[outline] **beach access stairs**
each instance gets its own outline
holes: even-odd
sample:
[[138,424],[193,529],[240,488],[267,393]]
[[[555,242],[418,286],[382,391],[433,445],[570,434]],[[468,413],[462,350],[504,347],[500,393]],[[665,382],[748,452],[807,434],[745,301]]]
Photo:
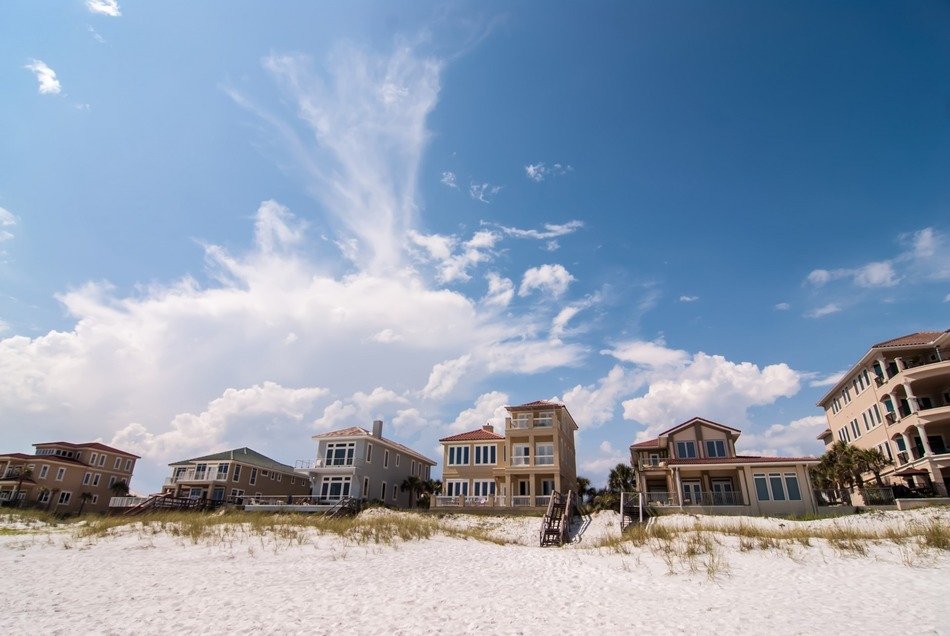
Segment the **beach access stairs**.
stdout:
[[551,495],[546,512],[542,519],[539,535],[540,547],[553,546],[560,546],[568,541],[572,518],[578,515],[576,496],[571,489],[564,494],[554,491]]
[[144,501],[126,510],[123,514],[127,516],[133,516],[159,510],[164,511],[197,511],[212,510],[224,505],[224,501],[195,498],[174,497],[169,494],[157,494],[149,497]]
[[621,492],[620,503],[620,518],[621,532],[632,525],[642,523],[646,523],[651,515],[650,507],[645,502],[644,498],[641,493],[635,492]]
[[350,497],[343,497],[340,501],[324,512],[322,516],[327,518],[342,517],[350,517],[354,516],[360,512],[362,506],[360,500]]

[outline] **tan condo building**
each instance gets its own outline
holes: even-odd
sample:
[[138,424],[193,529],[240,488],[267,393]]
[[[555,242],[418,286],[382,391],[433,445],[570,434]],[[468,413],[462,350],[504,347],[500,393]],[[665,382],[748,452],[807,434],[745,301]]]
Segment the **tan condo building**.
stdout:
[[820,461],[814,457],[771,457],[738,455],[735,446],[742,431],[703,418],[695,417],[661,433],[657,438],[630,445],[631,461],[635,472],[638,492],[644,494],[644,504],[659,510],[666,508],[685,509],[699,514],[782,515],[815,513],[818,505],[810,485],[808,469]]
[[932,490],[936,495],[947,496],[950,480],[950,353],[950,330],[939,332],[919,332],[876,344],[817,402],[825,411],[829,427],[819,437],[829,449],[837,440],[865,449],[877,448],[893,463],[880,473],[892,485],[904,485],[913,489]]
[[165,481],[161,493],[175,497],[237,503],[257,497],[306,496],[310,491],[310,480],[296,473],[293,467],[278,462],[247,447],[230,450],[181,461],[170,464],[173,473]]
[[564,405],[542,401],[507,407],[505,435],[496,434],[489,424],[477,430],[440,439],[443,450],[442,496],[436,497],[435,504],[440,507],[520,507],[543,508],[547,506],[553,493],[577,489],[574,435],[577,425]]
[[107,512],[115,484],[121,482],[130,487],[136,461],[140,456],[96,442],[85,443],[53,442],[34,444],[34,454],[12,453],[0,455],[0,504],[37,507],[61,514],[84,512]]

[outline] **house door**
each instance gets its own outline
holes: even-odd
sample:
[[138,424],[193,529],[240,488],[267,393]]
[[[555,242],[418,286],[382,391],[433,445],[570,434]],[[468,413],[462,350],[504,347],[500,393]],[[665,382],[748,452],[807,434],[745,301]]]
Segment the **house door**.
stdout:
[[519,496],[527,496],[530,494],[529,489],[529,480],[519,480],[518,482]]
[[700,505],[702,500],[701,495],[701,485],[700,481],[682,481],[683,497],[683,505]]
[[731,480],[713,480],[711,485],[713,494],[713,501],[714,505],[736,505],[737,501]]

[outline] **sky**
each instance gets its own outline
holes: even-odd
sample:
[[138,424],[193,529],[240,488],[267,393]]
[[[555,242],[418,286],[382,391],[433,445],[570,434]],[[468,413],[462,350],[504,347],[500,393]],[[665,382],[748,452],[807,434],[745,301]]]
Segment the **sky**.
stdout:
[[740,428],[739,451],[751,454],[820,454],[825,418],[816,401],[873,343],[921,330],[950,329],[950,7],[944,2],[451,2],[120,2],[102,0],[14,1],[0,3],[0,421],[6,452],[27,452],[38,442],[98,440],[141,455],[131,489],[144,493],[158,491],[170,462],[245,445],[288,464],[315,456],[314,434],[384,419],[384,434],[440,461],[438,438],[491,423],[503,428],[505,406],[545,398],[565,403],[577,422],[578,472],[603,485],[610,467],[629,458],[628,446],[696,415]]

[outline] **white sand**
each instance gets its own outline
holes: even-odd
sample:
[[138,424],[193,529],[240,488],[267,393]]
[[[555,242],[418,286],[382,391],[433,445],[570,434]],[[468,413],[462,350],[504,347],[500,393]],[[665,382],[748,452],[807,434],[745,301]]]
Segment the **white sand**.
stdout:
[[[0,535],[0,567],[6,584],[0,598],[0,633],[45,633],[167,634],[173,632],[355,634],[475,633],[538,634],[562,630],[572,634],[616,633],[801,634],[830,633],[897,634],[950,634],[950,554],[915,550],[884,541],[870,546],[866,557],[841,552],[821,541],[787,550],[739,550],[737,538],[716,534],[718,573],[706,574],[707,554],[688,561],[667,562],[647,546],[623,553],[591,547],[597,539],[619,531],[617,514],[595,514],[578,543],[562,548],[537,548],[538,518],[447,517],[454,526],[492,528],[522,544],[505,546],[443,536],[391,545],[358,545],[335,536],[309,533],[301,544],[245,533],[222,542],[198,544],[158,531],[129,526],[106,538],[76,539],[73,530],[32,528],[29,534]],[[744,519],[746,523],[772,525],[796,523],[876,528],[950,518],[946,508],[808,522]],[[681,525],[696,522],[691,516],[662,518],[661,523]],[[736,523],[736,519],[704,517],[703,522]]]

